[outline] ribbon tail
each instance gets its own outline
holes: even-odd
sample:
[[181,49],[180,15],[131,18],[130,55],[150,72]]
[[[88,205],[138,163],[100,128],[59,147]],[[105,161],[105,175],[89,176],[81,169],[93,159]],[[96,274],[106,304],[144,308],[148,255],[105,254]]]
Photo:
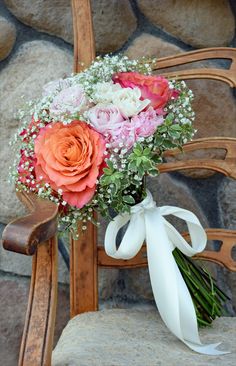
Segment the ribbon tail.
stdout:
[[148,263],[151,283],[156,304],[161,317],[171,332],[193,350],[199,353],[210,355],[218,355],[228,353],[215,349],[219,344],[203,345],[200,340],[198,332],[198,328],[196,315],[193,303],[188,289],[176,263],[172,253],[174,246],[168,236],[168,232],[166,228],[165,221],[161,214],[159,209],[155,208],[145,213],[146,237]]
[[183,343],[184,343],[191,349],[196,352],[201,354],[212,355],[212,356],[228,354],[231,352],[227,351],[223,351],[216,349],[221,343],[221,342],[213,344],[203,345],[202,343],[201,345],[195,344],[191,342],[185,341],[183,339]]

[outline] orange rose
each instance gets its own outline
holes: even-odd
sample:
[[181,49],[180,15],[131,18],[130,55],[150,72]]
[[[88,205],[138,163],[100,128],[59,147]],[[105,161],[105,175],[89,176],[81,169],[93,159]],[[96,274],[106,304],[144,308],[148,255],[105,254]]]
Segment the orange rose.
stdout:
[[37,160],[35,169],[37,181],[43,178],[55,190],[61,189],[63,198],[67,202],[71,205],[81,208],[90,201],[94,194],[96,187],[96,181],[99,175],[100,167],[104,160],[105,142],[102,136],[90,127],[85,122],[79,121],[74,121],[70,124],[64,125],[58,122],[53,125],[42,129],[35,141],[35,153]]

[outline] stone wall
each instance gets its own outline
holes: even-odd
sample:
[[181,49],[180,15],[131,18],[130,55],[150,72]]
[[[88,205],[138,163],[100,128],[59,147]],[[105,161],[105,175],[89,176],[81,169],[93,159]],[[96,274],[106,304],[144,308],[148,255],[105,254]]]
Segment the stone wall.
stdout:
[[[68,75],[72,72],[73,58],[73,43],[70,0],[0,0],[0,113],[1,117],[0,128],[0,217],[1,227],[15,217],[22,213],[22,208],[14,196],[14,188],[8,184],[8,167],[13,159],[13,155],[8,145],[8,141],[15,131],[18,123],[14,113],[24,102],[23,95],[26,100],[39,96],[42,85],[50,80]],[[160,57],[204,47],[227,46],[236,47],[235,26],[236,6],[234,0],[165,0],[92,0],[97,52],[102,53],[122,51],[131,57],[136,58],[144,55]],[[204,172],[187,175],[175,174],[166,174],[150,184],[151,188],[160,204],[169,204],[182,206],[195,212],[205,226],[220,227],[230,226],[231,229],[236,229],[236,200],[235,196],[236,186],[234,182],[216,174],[203,180]],[[236,136],[236,106],[234,92],[221,82],[211,81],[192,81],[188,83],[196,94],[195,103],[197,136]],[[114,270],[111,275],[105,270],[100,273],[100,295],[103,300],[135,301],[141,299],[144,303],[152,298],[147,270],[120,271]],[[30,259],[0,250],[0,271],[26,276],[30,276]],[[221,284],[229,294],[233,294],[233,300],[228,307],[232,315],[236,309],[236,286],[235,275],[229,275],[213,269]],[[61,257],[59,281],[68,284],[68,271]],[[211,156],[215,156],[215,151],[210,151]]]

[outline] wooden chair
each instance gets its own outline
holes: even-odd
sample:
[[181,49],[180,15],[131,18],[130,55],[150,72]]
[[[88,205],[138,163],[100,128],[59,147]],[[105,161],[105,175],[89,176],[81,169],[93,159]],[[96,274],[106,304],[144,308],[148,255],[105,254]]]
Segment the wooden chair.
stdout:
[[[3,245],[5,249],[19,253],[33,256],[32,274],[28,305],[19,361],[19,366],[51,366],[51,359],[57,298],[57,206],[50,202],[41,199],[31,194],[17,193],[18,197],[29,210],[29,215],[16,219],[7,226],[3,234]],[[70,254],[70,294],[71,318],[81,313],[98,310],[97,274],[98,266],[104,267],[133,268],[142,267],[147,265],[144,246],[136,257],[128,261],[112,259],[105,254],[103,246],[97,246],[96,235],[96,228],[90,224],[85,235],[79,240],[71,239]],[[166,76],[174,76],[180,79],[215,79],[226,83],[231,87],[236,87],[236,49],[230,48],[209,48],[158,59],[154,68],[156,70],[208,59],[228,59],[232,61],[230,69],[220,69],[214,68],[189,70],[165,73]],[[223,160],[205,158],[163,163],[159,168],[161,172],[168,172],[192,168],[203,168],[215,171],[236,179],[236,138],[228,138],[217,137],[199,139],[184,145],[185,153],[209,148],[226,149],[226,154]],[[90,4],[89,0],[72,0],[74,28],[74,71],[78,72],[91,63],[95,56],[95,51]],[[236,264],[231,255],[232,249],[236,244],[236,231],[219,229],[208,229],[207,233],[209,240],[222,240],[220,251],[205,251],[197,256],[200,258],[215,262],[227,268],[232,271],[236,271]],[[178,155],[178,151],[173,150],[166,153],[166,157]]]

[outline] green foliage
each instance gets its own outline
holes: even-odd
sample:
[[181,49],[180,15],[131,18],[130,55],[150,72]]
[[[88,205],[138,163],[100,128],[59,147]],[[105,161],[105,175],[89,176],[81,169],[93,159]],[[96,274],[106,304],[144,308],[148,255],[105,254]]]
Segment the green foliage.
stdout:
[[220,317],[224,314],[223,303],[226,301],[227,297],[219,287],[217,286],[215,281],[209,273],[205,270],[197,265],[189,258],[184,255],[180,250],[176,248],[173,252],[174,257],[189,291],[192,298],[196,313],[199,326],[209,326],[216,317]]

